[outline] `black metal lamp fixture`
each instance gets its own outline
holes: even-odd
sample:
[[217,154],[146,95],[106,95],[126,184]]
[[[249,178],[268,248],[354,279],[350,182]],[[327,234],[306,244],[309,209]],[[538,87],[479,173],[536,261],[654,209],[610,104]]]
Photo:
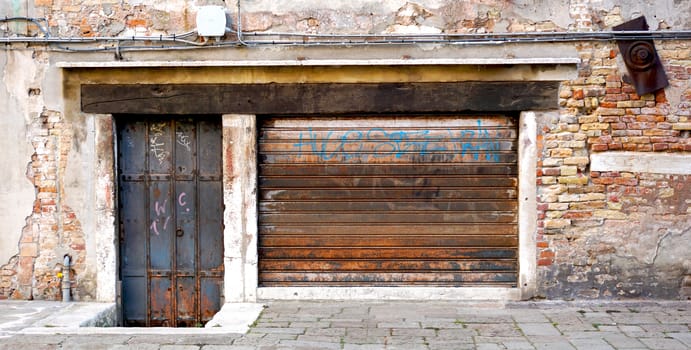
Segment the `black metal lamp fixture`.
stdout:
[[[628,71],[628,79],[624,78],[627,83],[631,83],[635,88],[638,95],[642,95],[652,93],[669,85],[666,74],[657,53],[652,39],[647,39],[639,33],[623,34],[615,36],[618,46]],[[646,31],[649,29],[646,19],[642,16],[629,21],[617,26],[613,27],[613,30],[626,32],[627,31],[635,32]]]

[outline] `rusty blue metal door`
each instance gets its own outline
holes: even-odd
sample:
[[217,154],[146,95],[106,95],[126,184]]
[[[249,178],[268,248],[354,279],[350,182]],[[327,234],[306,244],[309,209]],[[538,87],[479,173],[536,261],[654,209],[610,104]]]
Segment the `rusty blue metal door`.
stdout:
[[223,260],[222,144],[220,118],[200,117],[161,117],[124,115],[116,117],[118,154],[120,267],[119,272],[122,285],[122,310],[124,326],[146,326],[192,327],[203,325],[219,310],[222,302]]

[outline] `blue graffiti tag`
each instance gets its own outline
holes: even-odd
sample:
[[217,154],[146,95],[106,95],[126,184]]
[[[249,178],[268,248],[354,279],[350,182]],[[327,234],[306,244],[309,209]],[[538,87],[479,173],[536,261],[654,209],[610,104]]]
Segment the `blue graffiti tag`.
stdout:
[[[498,151],[502,149],[499,141],[492,138],[488,129],[483,126],[481,120],[477,120],[477,130],[455,130],[447,129],[448,136],[433,135],[432,130],[418,130],[412,131],[398,130],[388,131],[383,128],[372,128],[364,131],[356,130],[348,130],[339,135],[334,131],[329,131],[321,137],[309,127],[305,136],[300,132],[298,142],[293,144],[297,151],[297,156],[309,155],[315,156],[322,161],[332,160],[336,157],[341,157],[344,162],[354,160],[366,162],[368,157],[381,158],[393,156],[398,159],[405,156],[423,156],[436,152],[453,151],[462,156],[472,154],[473,159],[477,161],[483,158],[487,161],[500,162],[500,157]],[[366,143],[375,144],[369,153],[363,152]]]

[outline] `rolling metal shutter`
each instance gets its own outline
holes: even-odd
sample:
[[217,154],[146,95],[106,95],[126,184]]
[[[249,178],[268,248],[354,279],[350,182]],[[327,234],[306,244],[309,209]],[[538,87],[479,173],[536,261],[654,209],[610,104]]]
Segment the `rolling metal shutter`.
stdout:
[[380,117],[323,117],[260,118],[259,142],[259,278],[261,286],[514,286],[517,282],[517,132],[514,119],[503,116],[448,116]]

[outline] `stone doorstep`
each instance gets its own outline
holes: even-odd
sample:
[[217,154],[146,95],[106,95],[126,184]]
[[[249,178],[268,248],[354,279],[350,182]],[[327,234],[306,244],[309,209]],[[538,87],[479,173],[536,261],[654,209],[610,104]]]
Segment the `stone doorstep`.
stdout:
[[230,333],[246,333],[251,325],[255,323],[266,306],[258,303],[225,303],[222,307],[220,311],[216,313],[212,319],[206,323],[205,328],[207,330],[219,329]]
[[67,303],[48,301],[3,301],[0,305],[0,329],[10,334],[15,334],[29,328],[43,329],[53,333],[52,329],[61,328],[74,328],[94,326],[108,326],[115,323],[116,309],[114,303],[85,303],[81,302]]
[[57,313],[43,319],[15,333],[24,334],[139,334],[203,335],[212,334],[227,334],[231,333],[242,334],[246,333],[264,309],[264,305],[252,303],[226,303],[216,315],[208,322],[204,328],[138,327],[112,327],[116,318],[116,307],[114,303],[73,303],[78,305],[62,309]]

